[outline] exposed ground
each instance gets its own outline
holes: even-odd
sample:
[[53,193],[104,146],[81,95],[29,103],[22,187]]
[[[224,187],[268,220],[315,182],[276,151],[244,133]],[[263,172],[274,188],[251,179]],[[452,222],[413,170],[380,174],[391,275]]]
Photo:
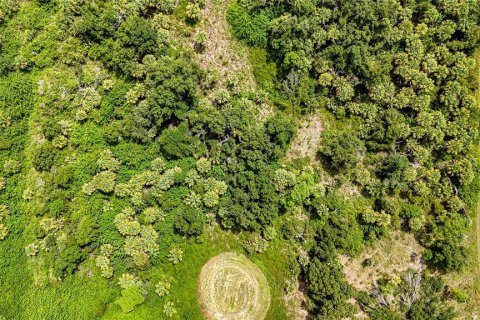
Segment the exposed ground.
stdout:
[[234,1],[230,0],[206,0],[204,9],[202,11],[202,20],[197,30],[206,32],[207,38],[205,49],[203,52],[197,55],[199,63],[204,69],[210,69],[217,70],[220,74],[220,81],[223,85],[229,77],[235,74],[240,74],[243,79],[241,86],[249,90],[255,89],[255,82],[252,69],[248,61],[248,49],[233,39],[225,16],[226,8]]
[[270,289],[263,273],[259,268],[244,256],[238,255],[234,253],[224,253],[210,259],[203,267],[199,277],[198,288],[199,300],[206,319],[211,320],[261,320],[265,318],[270,305]]
[[[375,282],[385,275],[393,277],[408,269],[421,270],[425,267],[421,259],[422,247],[415,239],[413,235],[395,230],[387,239],[381,240],[373,247],[365,249],[359,257],[351,258],[345,256],[341,256],[341,260],[348,282],[357,289],[370,292],[373,288]],[[371,260],[371,266],[364,266],[367,259]]]
[[298,129],[297,134],[295,138],[291,144],[290,148],[287,154],[287,160],[294,160],[292,159],[307,157],[314,161],[320,140],[323,129],[322,122],[320,118],[316,115],[312,115],[312,116],[305,120]]
[[[202,11],[202,18],[197,28],[197,33],[202,32],[206,32],[207,38],[203,52],[197,52],[196,57],[199,64],[204,70],[212,70],[217,71],[220,77],[219,84],[219,88],[226,88],[230,80],[236,82],[238,86],[237,90],[249,92],[257,91],[257,87],[252,68],[249,62],[249,51],[248,47],[234,39],[229,29],[228,23],[226,19],[226,10],[233,0],[205,0],[205,6]],[[257,120],[261,123],[270,117],[273,113],[273,108],[266,103],[263,103],[258,110]]]
[[296,320],[304,320],[308,317],[308,312],[305,307],[306,301],[306,297],[304,292],[306,291],[305,284],[297,279],[293,286],[293,290],[284,296],[285,303],[288,307],[288,312],[289,319]]

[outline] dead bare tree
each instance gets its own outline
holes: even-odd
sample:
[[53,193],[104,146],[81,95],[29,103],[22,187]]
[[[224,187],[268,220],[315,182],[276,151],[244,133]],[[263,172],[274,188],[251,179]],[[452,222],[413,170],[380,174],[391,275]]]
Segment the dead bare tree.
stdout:
[[393,295],[389,294],[385,294],[380,287],[376,281],[374,284],[373,293],[377,298],[378,303],[383,306],[388,307],[392,305],[394,299]]
[[404,305],[409,311],[413,305],[415,301],[417,301],[420,295],[419,292],[421,284],[422,278],[421,273],[414,271],[410,271],[403,275],[402,280],[403,280],[402,287],[402,292],[400,296],[400,302]]

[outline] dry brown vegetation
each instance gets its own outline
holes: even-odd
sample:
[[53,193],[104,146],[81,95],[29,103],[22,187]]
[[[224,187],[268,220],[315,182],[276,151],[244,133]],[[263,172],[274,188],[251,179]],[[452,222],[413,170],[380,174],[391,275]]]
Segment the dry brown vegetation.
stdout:
[[205,46],[205,50],[197,55],[198,61],[204,70],[210,69],[217,70],[220,74],[220,83],[224,84],[228,77],[239,73],[243,78],[241,84],[245,89],[250,90],[255,89],[255,83],[252,70],[248,58],[248,53],[246,48],[232,38],[225,15],[225,9],[233,2],[230,0],[207,0],[202,11],[202,19],[198,29],[207,33],[207,38]]
[[[410,269],[417,270],[423,270],[425,267],[421,259],[422,247],[415,239],[413,235],[398,231],[394,231],[387,239],[380,240],[374,247],[365,249],[359,257],[351,258],[347,256],[341,256],[341,260],[348,282],[357,289],[367,291],[371,291],[374,287],[374,283],[381,278],[386,275],[393,278]],[[364,266],[368,258],[371,262],[371,266]]]
[[307,157],[314,161],[318,147],[323,129],[322,120],[316,115],[312,115],[302,123],[298,130],[297,134],[287,154],[287,160],[292,160],[298,158]]
[[[227,87],[229,80],[233,79],[238,87],[238,90],[255,92],[257,88],[252,68],[249,62],[249,49],[233,38],[225,15],[227,7],[234,1],[230,0],[223,1],[221,0],[205,0],[205,6],[202,11],[202,18],[197,28],[197,32],[206,32],[206,41],[204,45],[204,50],[196,53],[196,57],[199,64],[204,70],[210,70],[218,72],[219,76],[218,88],[223,88]],[[258,111],[257,117],[258,123],[262,123],[270,117],[274,112],[272,107],[267,103],[263,103]],[[196,46],[192,42],[192,47]]]
[[212,320],[260,320],[264,319],[269,308],[270,302],[270,290],[266,278],[260,269],[244,256],[238,255],[234,253],[224,253],[210,259],[203,267],[199,278],[198,290],[200,303],[203,311],[206,318]]
[[288,309],[289,319],[296,320],[303,320],[307,318],[308,312],[305,307],[306,302],[305,289],[306,291],[305,284],[301,282],[297,279],[292,285],[293,287],[291,291],[284,296],[285,303]]

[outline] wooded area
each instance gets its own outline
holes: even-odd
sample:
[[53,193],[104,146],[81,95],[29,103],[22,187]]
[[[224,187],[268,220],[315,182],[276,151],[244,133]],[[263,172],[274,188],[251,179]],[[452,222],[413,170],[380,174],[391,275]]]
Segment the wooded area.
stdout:
[[[462,304],[478,305],[478,293],[446,281],[447,274],[464,272],[473,253],[466,239],[473,231],[480,186],[478,149],[480,120],[478,92],[480,31],[480,3],[475,0],[243,0],[217,5],[228,22],[229,33],[248,52],[256,87],[246,86],[245,74],[201,67],[199,56],[208,55],[208,30],[202,30],[203,13],[210,0],[0,0],[0,297],[0,319],[204,319],[197,297],[197,279],[203,264],[219,253],[230,251],[247,255],[265,274],[272,296],[266,319],[299,319],[285,297],[298,293],[296,286],[305,286],[300,308],[308,311],[308,319],[346,319],[360,314],[371,319],[452,319],[462,316]],[[371,293],[357,289],[348,281],[339,255],[356,256],[396,230],[413,234],[423,248],[423,268],[384,276]],[[314,159],[286,157],[305,117],[318,114],[326,131],[310,133],[320,136]],[[221,68],[229,69],[227,57]],[[265,115],[265,105],[274,111]],[[364,260],[366,273],[371,261]]]

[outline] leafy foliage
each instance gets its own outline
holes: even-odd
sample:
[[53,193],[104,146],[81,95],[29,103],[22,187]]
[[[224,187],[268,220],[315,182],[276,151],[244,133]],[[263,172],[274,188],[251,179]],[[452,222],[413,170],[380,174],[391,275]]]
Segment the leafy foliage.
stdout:
[[[428,216],[424,223],[419,215],[412,220],[413,229],[421,232],[422,243],[428,247],[427,260],[447,270],[458,270],[462,267],[452,261],[463,261],[464,251],[460,239],[450,236],[449,223],[439,221],[463,221],[458,224],[463,225],[468,220],[462,212],[464,206],[457,194],[474,176],[470,154],[473,146],[478,139],[478,122],[471,85],[471,70],[475,64],[469,55],[480,42],[478,23],[480,19],[479,7],[466,1],[451,5],[441,1],[392,1],[350,1],[250,2],[240,3],[241,10],[236,5],[230,10],[241,13],[249,19],[268,12],[276,12],[268,24],[268,51],[282,71],[278,77],[278,89],[286,99],[303,110],[324,106],[341,121],[349,122],[351,126],[348,133],[335,129],[326,134],[320,152],[326,165],[337,171],[339,181],[348,179],[360,186],[366,195],[378,200],[387,195],[406,199],[408,204],[418,206]],[[232,26],[242,39],[241,28],[233,21]],[[456,230],[464,234],[465,226]],[[386,207],[378,209],[389,212]]]
[[[358,254],[365,245],[401,226],[414,233],[426,248],[424,258],[432,268],[461,271],[467,254],[463,238],[470,225],[466,212],[477,196],[467,192],[478,170],[471,150],[478,138],[478,114],[471,86],[472,52],[479,43],[480,7],[473,1],[341,1],[240,0],[224,11],[235,36],[254,48],[252,60],[263,60],[253,69],[260,86],[245,90],[241,76],[228,76],[217,70],[204,70],[196,62],[215,39],[203,29],[204,1],[145,0],[135,1],[8,1],[0,2],[0,297],[0,317],[19,319],[47,319],[200,318],[201,311],[196,302],[195,278],[202,264],[219,250],[245,251],[263,269],[276,296],[283,296],[298,276],[305,280],[311,318],[332,319],[352,317],[355,310],[348,300],[354,296],[373,317],[396,319],[398,311],[372,307],[371,296],[362,300],[347,283],[336,254]],[[303,159],[283,161],[296,132],[296,116],[314,109],[330,120],[319,149],[320,167]],[[422,284],[420,299],[399,313],[413,319],[454,317],[450,309],[443,306],[445,287],[430,279]],[[270,318],[286,319],[282,299],[273,299]],[[273,114],[263,114],[266,105],[273,107]],[[190,282],[179,286],[179,274]],[[466,299],[457,291],[458,301]],[[342,196],[352,189],[352,197]]]

